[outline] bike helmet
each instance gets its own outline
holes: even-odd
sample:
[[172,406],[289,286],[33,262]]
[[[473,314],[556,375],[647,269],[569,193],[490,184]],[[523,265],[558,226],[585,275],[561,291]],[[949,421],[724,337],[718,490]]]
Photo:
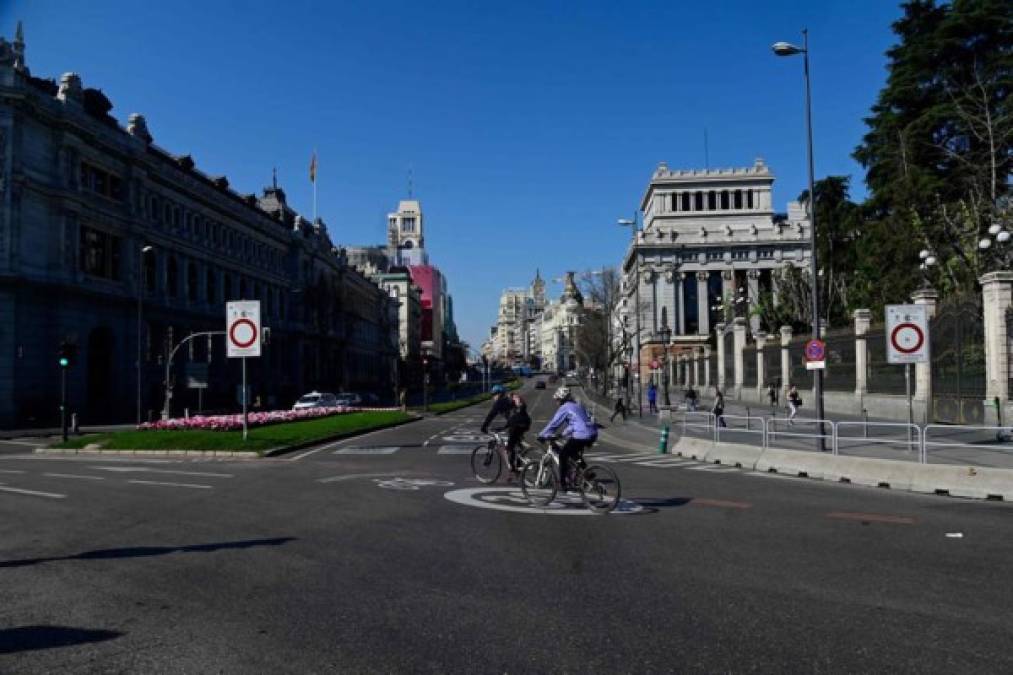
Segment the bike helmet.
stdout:
[[570,399],[571,395],[569,387],[564,386],[560,386],[554,394],[553,397],[555,400],[562,401]]
[[491,388],[491,394],[501,394],[506,392],[506,388],[501,385],[497,384]]

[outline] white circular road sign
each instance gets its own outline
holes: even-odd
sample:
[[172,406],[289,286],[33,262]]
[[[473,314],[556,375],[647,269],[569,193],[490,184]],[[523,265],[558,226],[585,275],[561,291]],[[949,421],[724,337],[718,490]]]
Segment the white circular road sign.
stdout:
[[925,338],[924,333],[921,327],[915,323],[905,322],[895,326],[891,333],[890,337],[891,345],[898,351],[904,354],[911,354],[916,352],[921,348],[924,343]]

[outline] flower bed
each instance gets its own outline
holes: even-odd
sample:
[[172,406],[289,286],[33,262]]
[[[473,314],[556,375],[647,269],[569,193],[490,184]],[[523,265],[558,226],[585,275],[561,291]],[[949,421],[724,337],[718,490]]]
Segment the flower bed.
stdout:
[[[357,412],[395,411],[401,408],[369,408],[338,406],[336,407],[323,407],[298,410],[282,410],[248,413],[248,424],[249,428]],[[176,430],[233,431],[242,429],[244,417],[240,414],[233,415],[193,416],[186,418],[174,418],[138,425],[137,429],[145,431]]]

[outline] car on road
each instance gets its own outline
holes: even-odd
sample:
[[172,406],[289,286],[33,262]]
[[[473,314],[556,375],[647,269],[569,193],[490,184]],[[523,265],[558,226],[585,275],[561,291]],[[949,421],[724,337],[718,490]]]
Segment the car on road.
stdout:
[[337,397],[332,393],[326,393],[314,391],[299,398],[293,406],[293,410],[328,407],[335,407],[339,405]]
[[347,392],[343,392],[338,394],[337,395],[338,405],[353,407],[361,406],[363,401],[361,396],[355,393]]
[[546,382],[543,380],[537,380],[535,384],[535,389],[546,389]]

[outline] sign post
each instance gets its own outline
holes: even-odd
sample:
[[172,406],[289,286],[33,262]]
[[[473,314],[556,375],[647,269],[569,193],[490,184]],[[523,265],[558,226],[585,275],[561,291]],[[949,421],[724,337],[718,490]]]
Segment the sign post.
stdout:
[[260,301],[228,301],[226,311],[226,341],[228,358],[242,358],[243,441],[248,438],[248,393],[246,371],[246,358],[251,357],[261,357]]
[[905,379],[908,408],[908,426],[909,443],[911,439],[911,425],[913,425],[913,406],[911,386],[911,363],[927,363],[930,359],[930,346],[927,314],[925,305],[908,304],[910,305],[886,305],[887,361],[892,364],[903,364],[905,368]]

